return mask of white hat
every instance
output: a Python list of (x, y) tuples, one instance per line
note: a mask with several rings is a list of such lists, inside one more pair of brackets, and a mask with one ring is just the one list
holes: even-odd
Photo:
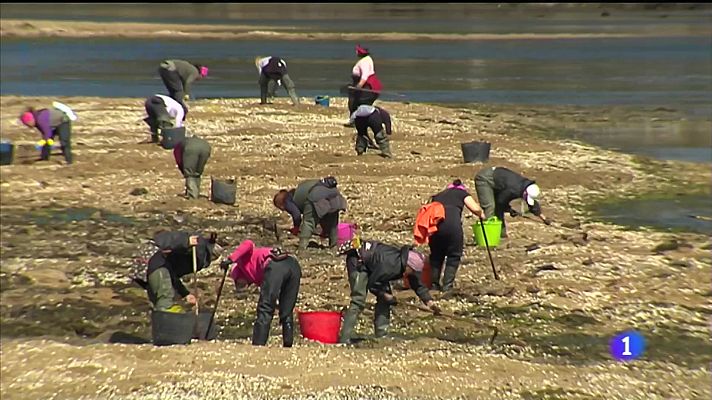
[(537, 184), (532, 184), (526, 187), (526, 201), (529, 206), (533, 206), (535, 201), (539, 196), (540, 194), (540, 190)]

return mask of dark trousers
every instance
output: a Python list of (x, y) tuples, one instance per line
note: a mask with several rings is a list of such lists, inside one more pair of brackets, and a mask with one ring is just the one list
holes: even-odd
[(185, 91), (182, 79), (177, 71), (171, 71), (163, 67), (159, 67), (159, 74), (168, 92), (169, 96), (181, 104), (184, 110), (184, 121), (189, 109), (184, 102)]
[(355, 148), (358, 155), (363, 153), (367, 150), (369, 142), (368, 139), (368, 128), (370, 127), (374, 134), (376, 142), (381, 150), (384, 151), (389, 148), (388, 138), (383, 128), (383, 121), (379, 112), (375, 112), (366, 117), (358, 117), (353, 121), (357, 131), (357, 136)]
[(279, 301), (279, 321), (282, 326), (283, 342), (284, 347), (291, 347), (293, 340), (293, 310), (296, 304), (299, 291), (301, 276), (301, 268), (297, 260), (290, 256), (281, 261), (271, 260), (265, 269), (263, 282), (260, 291), (260, 295), (257, 306), (257, 317), (254, 325), (252, 343), (254, 345), (265, 345), (269, 336), (270, 326), (277, 303)]
[(440, 287), (440, 278), (443, 265), (445, 263), (445, 269), (443, 279), (442, 290), (447, 291), (452, 289), (458, 268), (460, 264), (464, 245), (464, 235), (459, 214), (455, 215), (445, 217), (447, 218), (438, 225), (438, 230), (430, 239), (429, 245), (430, 249), (430, 255), (429, 259), (432, 270), (432, 280), (434, 287)]
[(185, 139), (183, 155), (183, 173), (185, 180), (186, 194), (189, 198), (198, 199), (200, 194), (200, 185), (201, 177), (204, 171), (205, 166), (211, 154), (211, 147), (208, 142), (201, 138), (194, 137), (190, 137)]
[[(66, 164), (72, 164), (73, 158), (71, 148), (71, 121), (65, 121), (53, 129), (53, 133), (52, 138), (59, 136), (62, 152), (65, 158)], [(41, 150), (41, 160), (49, 160), (52, 146), (45, 144)]]
[(315, 207), (311, 201), (307, 201), (304, 207), (300, 228), (298, 249), (306, 249), (312, 236), (316, 229), (317, 223), (321, 226), (323, 234), (328, 232), (329, 242), (329, 247), (333, 247), (337, 246), (339, 217), (339, 212), (330, 213), (318, 218)]
[(173, 119), (169, 114), (163, 101), (159, 96), (153, 96), (145, 101), (145, 109), (148, 117), (143, 120), (149, 125), (151, 133), (151, 138), (154, 143), (159, 142), (158, 129), (166, 129), (173, 128)]
[[(379, 95), (378, 93), (369, 92), (360, 90), (349, 89), (348, 106), (349, 112), (349, 116), (361, 105), (372, 105), (378, 99)], [(360, 79), (359, 77), (353, 76), (352, 79), (352, 86), (356, 87), (355, 86), (359, 83)], [(363, 89), (371, 90), (371, 86), (369, 84), (365, 84)]]
[(475, 187), (479, 202), (485, 214), (485, 218), (489, 218), (494, 215), (502, 221), (502, 227), (501, 236), (506, 237), (505, 210), (508, 204), (497, 204), (496, 199), (494, 176), (494, 169), (490, 167), (480, 170), (475, 177)]
[[(344, 317), (339, 337), (339, 343), (349, 343), (353, 337), (353, 332), (357, 326), (359, 317), (366, 305), (368, 276), (367, 271), (360, 271), (352, 267), (347, 268), (348, 279), (351, 291), (351, 299), (348, 311)], [(377, 296), (373, 320), (375, 337), (381, 337), (387, 334), (390, 322), (390, 315), (391, 307), (382, 296)], [(391, 290), (390, 283), (380, 289), (390, 294)]]

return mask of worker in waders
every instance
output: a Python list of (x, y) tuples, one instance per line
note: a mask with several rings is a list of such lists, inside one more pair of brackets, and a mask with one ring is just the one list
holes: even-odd
[[(348, 106), (350, 116), (361, 104), (372, 105), (379, 96), (382, 89), (382, 85), (376, 74), (373, 60), (367, 48), (356, 45), (356, 54), (359, 59), (352, 69), (352, 85), (356, 89), (349, 89)], [(353, 122), (350, 120), (344, 126), (353, 126)]]
[(381, 156), (387, 158), (392, 158), (392, 154), (390, 148), (389, 138), (392, 133), (391, 117), (387, 111), (381, 107), (369, 105), (360, 105), (351, 115), (349, 122), (355, 125), (357, 132), (355, 148), (358, 155), (362, 155), (369, 148), (370, 139), (368, 135), (369, 126), (374, 133), (375, 140), (381, 152)]
[(182, 312), (182, 307), (175, 302), (176, 293), (189, 304), (196, 304), (196, 296), (185, 287), (180, 278), (194, 272), (192, 247), (195, 247), (196, 255), (196, 270), (199, 271), (208, 267), (213, 260), (219, 258), (222, 249), (216, 242), (217, 236), (214, 232), (209, 238), (185, 232), (176, 232), (164, 231), (156, 234), (151, 242), (157, 249), (147, 262), (146, 278), (148, 282), (133, 278), (133, 279), (146, 289), (154, 310)]
[(427, 288), (421, 281), (421, 273), (424, 267), (424, 256), (409, 246), (396, 247), (376, 241), (361, 241), (357, 237), (339, 246), (338, 253), (346, 256), (346, 267), (351, 293), (350, 307), (344, 317), (339, 339), (340, 343), (351, 343), (358, 319), (365, 306), (367, 293), (370, 292), (375, 295), (377, 300), (374, 312), (374, 331), (376, 337), (381, 337), (387, 334), (390, 321), (390, 308), (397, 303), (391, 291), (390, 281), (401, 279), (406, 275), (411, 287), (423, 303), (434, 312), (439, 313), (439, 309), (431, 297)]
[[(470, 194), (460, 180), (456, 179), (444, 190), (431, 197), (430, 202), (442, 205), (444, 212), (444, 218), (437, 223), (435, 232), (428, 237), (428, 242), (430, 250), (430, 263), (432, 270), (433, 289), (445, 292), (452, 290), (463, 252), (464, 244), (464, 234), (462, 226), (462, 213), (465, 206), (478, 217), (484, 217), (484, 212), (478, 203)], [(443, 263), (445, 266), (443, 275), (442, 286), (440, 280)]]
[(65, 160), (68, 165), (73, 163), (73, 157), (71, 147), (71, 135), (72, 127), (71, 123), (78, 118), (69, 107), (59, 102), (53, 102), (51, 107), (35, 110), (32, 106), (20, 115), (20, 119), (21, 123), (28, 127), (37, 129), (41, 135), (41, 140), (37, 143), (40, 150), (40, 160), (44, 161), (49, 160), (55, 137), (58, 137)]
[(256, 247), (253, 241), (245, 240), (238, 246), (228, 258), (221, 263), (221, 267), (226, 271), (233, 265), (230, 275), (234, 281), (237, 291), (251, 284), (260, 285), (260, 294), (257, 306), (257, 314), (253, 329), (252, 345), (262, 346), (266, 345), (269, 335), (274, 312), (279, 302), (279, 319), (282, 329), (283, 347), (292, 347), (294, 336), (293, 312), (298, 296), (301, 277), (301, 268), (296, 258), (285, 253), (279, 249), (266, 247)]
[(184, 102), (190, 98), (192, 85), (194, 81), (207, 77), (208, 73), (208, 67), (197, 64), (194, 64), (184, 60), (165, 60), (161, 62), (158, 70), (161, 78), (171, 98), (172, 98), (182, 105), (184, 109), (184, 115), (187, 115), (188, 109)]
[[(487, 167), (478, 171), (475, 177), (475, 187), (479, 202), (484, 210), (485, 218), (496, 216), (502, 221), (501, 237), (506, 239), (507, 235), (504, 213), (509, 212), (512, 217), (524, 214), (524, 204), (528, 205), (528, 210), (548, 225), (552, 223), (542, 214), (540, 204), (537, 200), (540, 195), (540, 188), (534, 181), (504, 167)], [(522, 208), (519, 212), (511, 208), (510, 202), (516, 199), (523, 199)]]
[(293, 105), (299, 105), (299, 99), (296, 94), (295, 85), (288, 74), (286, 60), (276, 56), (264, 57), (255, 57), (255, 64), (259, 73), (259, 83), (261, 95), (261, 100), (260, 104), (271, 104), (272, 100), (275, 96), (277, 86), (283, 86), (290, 97)]
[(321, 224), (322, 232), (328, 232), (329, 244), (330, 249), (336, 247), (338, 238), (339, 212), (345, 211), (347, 206), (346, 201), (337, 188), (337, 180), (330, 176), (322, 179), (312, 179), (302, 182), (294, 189), (290, 190), (282, 189), (274, 196), (273, 201), (275, 207), (290, 214), (293, 221), (293, 227), (290, 232), (299, 236), (299, 250), (303, 250), (308, 247), (310, 239), (316, 228), (317, 224)]
[(159, 94), (155, 94), (145, 101), (145, 108), (147, 116), (144, 120), (149, 126), (151, 133), (151, 143), (159, 143), (159, 134), (161, 130), (182, 127), (185, 117), (184, 105), (182, 105), (171, 97)]
[(200, 192), (201, 177), (204, 171), (205, 166), (211, 154), (211, 145), (205, 140), (196, 136), (186, 138), (175, 145), (173, 152), (175, 161), (185, 180), (185, 196), (190, 199), (195, 199), (199, 198)]

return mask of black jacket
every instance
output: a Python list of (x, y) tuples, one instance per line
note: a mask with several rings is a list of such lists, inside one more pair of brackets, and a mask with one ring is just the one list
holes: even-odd
[[(389, 285), (390, 281), (403, 278), (407, 264), (408, 252), (412, 249), (409, 245), (399, 248), (376, 241), (364, 241), (358, 251), (352, 251), (348, 253), (346, 261), (349, 269), (354, 268), (360, 271), (365, 271), (368, 275), (368, 282), (367, 289), (376, 295)], [(423, 302), (428, 302), (432, 299), (426, 286), (422, 284), (419, 271), (408, 276), (410, 286)]]
[[(524, 192), (528, 186), (536, 182), (504, 167), (496, 167), (493, 172), (495, 200), (497, 207), (505, 212), (510, 211), (511, 207), (509, 203), (513, 200), (521, 198)], [(536, 215), (541, 214), (533, 211), (540, 210), (539, 204), (535, 201), (535, 205), (528, 208)]]
[(263, 67), (262, 73), (272, 79), (281, 79), (283, 75), (287, 74), (287, 68), (285, 62), (279, 57), (275, 56), (271, 56), (268, 64)]
[[(170, 273), (174, 288), (178, 291), (183, 298), (190, 293), (180, 280), (182, 276), (193, 273), (193, 267), (192, 250), (189, 245), (189, 238), (192, 234), (185, 232), (163, 232), (156, 235), (153, 240), (160, 250), (149, 259), (147, 271), (147, 277), (153, 272), (159, 268), (166, 267)], [(196, 249), (197, 272), (209, 266), (212, 260), (212, 255), (213, 245), (207, 239), (196, 233), (199, 237)], [(163, 253), (161, 250), (172, 250), (167, 254)]]

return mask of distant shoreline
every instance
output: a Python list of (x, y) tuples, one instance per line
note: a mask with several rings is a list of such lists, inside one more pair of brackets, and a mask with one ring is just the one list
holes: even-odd
[(448, 33), (405, 33), (389, 32), (367, 33), (311, 32), (298, 32), (296, 27), (284, 27), (249, 25), (198, 25), (120, 22), (93, 22), (16, 19), (0, 19), (0, 38), (100, 38), (205, 39), (221, 40), (242, 39), (275, 40), (339, 40), (354, 41), (365, 40), (376, 41), (381, 40), (402, 41), (419, 40), (442, 41), (501, 40), (544, 40), (567, 39), (603, 39), (616, 38), (712, 36), (712, 28), (708, 27), (692, 29), (688, 26), (671, 26), (662, 31), (632, 30), (628, 32), (608, 33), (523, 33), (503, 34), (481, 33), (460, 34)]

